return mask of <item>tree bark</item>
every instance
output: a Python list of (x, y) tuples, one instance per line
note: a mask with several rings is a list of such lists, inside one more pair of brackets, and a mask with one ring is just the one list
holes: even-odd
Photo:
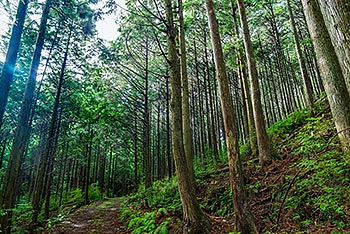
[(204, 127), (203, 100), (200, 82), (199, 65), (197, 50), (197, 45), (195, 40), (194, 43), (194, 55), (195, 71), (196, 83), (197, 87), (198, 99), (199, 121), (199, 150), (203, 165), (204, 165), (205, 161), (205, 152), (204, 145), (205, 147)]
[[(256, 151), (256, 147), (253, 137), (254, 139), (255, 133), (255, 126), (253, 113), (252, 106), (252, 102), (251, 98), (250, 91), (247, 74), (245, 64), (243, 51), (241, 47), (240, 46), (237, 50), (238, 52), (238, 56), (237, 56), (239, 67), (241, 79), (242, 87), (243, 87), (242, 92), (243, 90), (242, 95), (244, 98), (245, 106), (246, 108), (249, 140), (249, 146), (250, 150), (254, 153)], [(236, 36), (239, 38), (239, 31), (238, 24), (236, 18), (236, 11), (237, 7), (235, 5), (234, 0), (231, 0), (232, 15), (234, 23)]]
[[(37, 219), (40, 211), (41, 205), (41, 201), (42, 195), (46, 186), (44, 183), (45, 173), (45, 169), (46, 165), (49, 168), (47, 172), (50, 175), (54, 167), (51, 163), (53, 164), (55, 151), (56, 146), (55, 145), (56, 137), (58, 137), (57, 120), (58, 122), (58, 114), (64, 76), (64, 72), (66, 67), (68, 57), (69, 45), (70, 47), (71, 30), (67, 40), (67, 44), (65, 50), (63, 61), (61, 66), (60, 75), (58, 82), (55, 100), (48, 135), (40, 166), (39, 172), (37, 178), (37, 183), (34, 192), (32, 205), (33, 207), (33, 211), (32, 220), (34, 224), (37, 223)], [(51, 193), (47, 189), (47, 193)], [(46, 214), (46, 218), (48, 218), (48, 214)]]
[(250, 80), (251, 95), (253, 111), (254, 119), (256, 130), (257, 139), (259, 156), (259, 161), (261, 165), (267, 164), (265, 163), (269, 161), (270, 156), (271, 148), (266, 129), (262, 107), (261, 102), (257, 71), (254, 53), (249, 30), (244, 6), (242, 0), (237, 0), (242, 29), (243, 29), (245, 50), (246, 50), (246, 56), (248, 64), (248, 68)]
[(236, 216), (235, 225), (236, 231), (237, 231), (243, 234), (258, 233), (255, 225), (253, 216), (249, 209), (246, 192), (244, 184), (244, 173), (240, 157), (237, 135), (237, 132), (235, 128), (236, 124), (233, 105), (229, 87), (229, 81), (227, 76), (222, 47), (212, 0), (206, 0), (206, 4), (209, 24), (210, 31), (214, 53), (215, 64), (221, 99), (221, 103), (226, 137), (226, 142), (229, 164), (230, 180), (233, 198), (234, 210)]
[(347, 0), (318, 0), (321, 10), (323, 14), (325, 24), (330, 35), (331, 40), (338, 58), (339, 64), (340, 64), (348, 91), (350, 94), (350, 33), (349, 29), (350, 27), (350, 2)]
[(168, 76), (166, 76), (166, 154), (167, 158), (168, 174), (168, 179), (170, 179), (173, 175), (173, 163), (171, 155), (171, 146), (170, 119), (170, 90), (169, 83), (170, 77)]
[(135, 191), (137, 191), (138, 183), (138, 133), (137, 135), (138, 127), (137, 122), (137, 118), (135, 115), (134, 126), (134, 153), (133, 151), (134, 157), (134, 187)]
[(297, 30), (295, 23), (294, 16), (290, 2), (290, 0), (287, 0), (287, 4), (290, 20), (292, 30), (295, 44), (295, 48), (296, 50), (299, 63), (300, 70), (304, 86), (304, 88), (308, 105), (311, 111), (312, 114), (314, 110), (313, 89), (311, 84), (311, 80), (307, 72), (305, 61), (302, 52), (300, 44), (300, 42)]
[(178, 189), (182, 203), (183, 213), (183, 217), (185, 222), (184, 233), (204, 233), (206, 226), (206, 220), (204, 215), (200, 208), (194, 189), (194, 185), (189, 177), (189, 171), (183, 143), (182, 118), (181, 82), (181, 78), (179, 58), (178, 59), (176, 44), (176, 38), (177, 34), (174, 26), (172, 5), (171, 0), (164, 0), (166, 12), (167, 42), (168, 40), (168, 60), (170, 68), (170, 73), (172, 93), (171, 98), (172, 124), (172, 148), (178, 180)]
[(189, 176), (193, 184), (195, 184), (193, 162), (193, 144), (192, 135), (191, 120), (189, 102), (189, 90), (188, 86), (187, 63), (187, 55), (186, 50), (185, 35), (183, 13), (183, 7), (182, 0), (178, 0), (179, 18), (179, 25), (180, 47), (180, 68), (181, 74), (182, 96), (182, 117), (183, 137), (183, 141), (186, 159), (189, 172)]
[(90, 178), (91, 164), (92, 148), (94, 132), (91, 126), (90, 127), (90, 135), (88, 140), (86, 156), (87, 156), (87, 160), (86, 177), (86, 183), (84, 195), (85, 197), (85, 205), (89, 204), (90, 203), (89, 198), (89, 192)]
[(144, 136), (143, 153), (144, 161), (145, 185), (146, 189), (152, 185), (152, 173), (151, 154), (150, 150), (151, 148), (150, 143), (151, 145), (150, 134), (150, 120), (149, 99), (148, 95), (149, 89), (149, 74), (148, 67), (149, 63), (148, 56), (149, 53), (148, 36), (146, 36), (145, 52), (146, 56), (145, 60), (145, 75), (144, 80), (145, 78), (144, 91)]
[(32, 105), (36, 81), (37, 71), (39, 66), (41, 54), (44, 42), (46, 27), (50, 12), (51, 0), (47, 0), (44, 7), (35, 48), (28, 79), (26, 86), (21, 108), (20, 111), (11, 151), (9, 163), (5, 178), (0, 201), (1, 208), (10, 212), (0, 218), (1, 229), (5, 233), (10, 233), (10, 221), (12, 214), (11, 208), (13, 208), (15, 201), (15, 192), (19, 183), (19, 179), (22, 157), (26, 144), (26, 139), (28, 139), (29, 129), (28, 123)]
[(23, 30), (25, 19), (28, 6), (29, 0), (21, 0), (18, 4), (18, 10), (17, 8), (16, 18), (12, 28), (12, 31), (10, 40), (6, 55), (5, 61), (2, 70), (0, 80), (0, 129), (2, 126), (5, 109), (7, 102), (10, 89), (13, 78), (18, 53), (20, 45), (21, 38)]
[(331, 39), (327, 30), (325, 30), (326, 26), (317, 0), (302, 0), (303, 8), (315, 50), (324, 85), (337, 131), (344, 151), (349, 153), (350, 149), (350, 97), (345, 82), (341, 67), (338, 60), (335, 50), (332, 44)]

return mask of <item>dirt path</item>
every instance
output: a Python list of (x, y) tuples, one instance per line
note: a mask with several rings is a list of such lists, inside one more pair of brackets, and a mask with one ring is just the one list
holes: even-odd
[(115, 199), (99, 201), (95, 202), (88, 206), (78, 210), (72, 214), (68, 218), (52, 227), (44, 232), (46, 234), (120, 234), (131, 233), (127, 230), (127, 224), (121, 221), (119, 217), (120, 215), (120, 205), (121, 201), (120, 197)]

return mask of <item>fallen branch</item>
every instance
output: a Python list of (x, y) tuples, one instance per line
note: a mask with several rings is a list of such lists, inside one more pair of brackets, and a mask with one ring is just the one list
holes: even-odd
[(289, 184), (289, 185), (284, 196), (282, 203), (280, 205), (276, 221), (276, 232), (278, 229), (279, 222), (280, 218), (282, 209), (286, 199), (289, 191), (294, 183), (297, 177), (300, 173), (302, 170), (301, 168), (295, 175)]

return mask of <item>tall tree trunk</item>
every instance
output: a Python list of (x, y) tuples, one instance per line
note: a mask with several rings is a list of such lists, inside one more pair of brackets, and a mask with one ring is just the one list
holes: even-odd
[[(64, 56), (63, 61), (61, 66), (60, 75), (58, 82), (55, 100), (51, 119), (51, 123), (49, 129), (47, 140), (45, 148), (41, 162), (40, 167), (39, 173), (37, 179), (37, 183), (34, 192), (32, 205), (33, 207), (33, 211), (32, 220), (34, 224), (37, 223), (37, 219), (40, 211), (41, 205), (41, 200), (45, 185), (44, 183), (45, 173), (44, 175), (45, 170), (45, 166), (48, 165), (48, 174), (53, 170), (49, 164), (54, 161), (55, 147), (55, 141), (57, 134), (58, 136), (57, 130), (58, 112), (62, 90), (63, 81), (64, 77), (64, 72), (66, 67), (70, 42), (71, 30), (68, 37)], [(50, 193), (49, 191), (46, 192)]]
[(2, 167), (4, 159), (5, 152), (8, 140), (8, 138), (7, 138), (3, 141), (0, 153), (0, 169), (1, 171)]
[[(106, 163), (107, 158), (106, 154), (107, 150), (106, 148), (103, 148), (101, 160), (102, 160), (101, 164), (100, 177), (99, 182), (101, 191), (104, 192), (106, 189), (105, 179)], [(111, 150), (112, 152), (112, 147)]]
[(205, 217), (200, 208), (195, 192), (194, 185), (189, 177), (189, 171), (183, 143), (182, 118), (181, 82), (181, 77), (179, 59), (177, 54), (176, 39), (177, 34), (174, 26), (172, 5), (171, 0), (164, 0), (166, 12), (167, 33), (168, 47), (168, 60), (170, 68), (171, 87), (172, 93), (171, 100), (172, 122), (172, 136), (173, 154), (178, 180), (178, 186), (180, 197), (182, 202), (183, 214), (184, 220), (186, 224), (183, 231), (185, 233), (202, 233), (206, 227), (206, 222)]
[(311, 113), (313, 113), (314, 107), (313, 93), (312, 91), (313, 89), (311, 84), (311, 80), (307, 72), (306, 66), (302, 52), (300, 45), (299, 37), (295, 23), (294, 17), (292, 9), (290, 2), (290, 0), (287, 0), (287, 6), (288, 8), (291, 25), (292, 30), (295, 44), (295, 48), (297, 53), (299, 64), (301, 74), (304, 86), (305, 93), (307, 98), (308, 105), (311, 111)]
[(204, 53), (205, 53), (204, 58), (204, 68), (203, 74), (204, 72), (203, 79), (204, 98), (205, 100), (205, 109), (206, 111), (204, 115), (203, 113), (203, 118), (206, 117), (206, 122), (205, 120), (206, 126), (206, 130), (207, 130), (206, 134), (207, 146), (210, 151), (212, 151), (213, 150), (212, 145), (212, 141), (211, 134), (212, 136), (211, 129), (211, 123), (210, 112), (209, 99), (208, 95), (209, 91), (208, 86), (209, 88), (208, 82), (210, 74), (209, 64), (208, 57), (209, 57), (208, 52), (207, 37), (207, 33), (204, 29), (203, 31), (203, 35)]
[(338, 58), (339, 63), (343, 72), (343, 74), (348, 91), (350, 94), (350, 30), (349, 32), (350, 24), (350, 5), (349, 0), (333, 0), (335, 1), (327, 0), (318, 0), (324, 20), (325, 24), (330, 35), (331, 40)]
[[(111, 146), (109, 156), (109, 163), (107, 177), (107, 188), (106, 193), (107, 197), (110, 197), (110, 190), (112, 187), (112, 180), (113, 174), (112, 176), (113, 162), (113, 149)], [(113, 194), (113, 191), (112, 192)]]
[[(242, 95), (244, 98), (244, 100), (246, 108), (248, 125), (249, 143), (250, 150), (254, 153), (256, 152), (256, 147), (253, 137), (254, 139), (255, 133), (255, 126), (253, 113), (251, 96), (246, 69), (244, 62), (244, 56), (243, 51), (241, 47), (237, 48), (238, 54), (238, 58), (237, 56), (238, 61), (241, 80), (243, 88), (242, 91)], [(234, 2), (234, 0), (231, 0), (232, 15), (234, 23), (236, 35), (238, 39), (240, 37), (238, 24), (236, 18), (236, 8), (237, 8)]]
[(149, 63), (148, 58), (149, 53), (148, 42), (148, 35), (146, 38), (145, 50), (146, 48), (145, 55), (146, 53), (145, 64), (145, 75), (144, 80), (145, 78), (144, 95), (144, 128), (144, 139), (143, 152), (144, 162), (145, 184), (146, 188), (150, 187), (152, 184), (152, 172), (151, 155), (150, 148), (151, 150), (150, 129), (150, 120), (149, 99), (148, 95), (149, 89), (149, 74), (148, 67)]
[(262, 107), (261, 102), (259, 86), (258, 80), (258, 76), (254, 54), (253, 48), (251, 40), (244, 6), (242, 0), (237, 0), (237, 3), (240, 15), (241, 25), (243, 30), (244, 38), (244, 42), (246, 53), (247, 60), (248, 64), (248, 68), (250, 80), (252, 103), (257, 138), (259, 157), (259, 161), (261, 165), (267, 164), (265, 163), (269, 161), (270, 156), (271, 148), (266, 129)]
[[(207, 80), (208, 84), (209, 102), (209, 113), (211, 121), (210, 122), (211, 125), (209, 126), (211, 129), (211, 140), (214, 159), (217, 163), (219, 161), (219, 157), (217, 143), (216, 131), (215, 127), (214, 108), (214, 102), (213, 97), (211, 80), (210, 69), (209, 69), (208, 70)], [(209, 65), (208, 67), (209, 68)]]
[(169, 179), (172, 177), (173, 173), (173, 163), (171, 155), (171, 148), (170, 123), (170, 90), (169, 83), (170, 77), (168, 76), (166, 76), (166, 151), (167, 159), (168, 171), (168, 175)]
[(157, 125), (156, 129), (157, 133), (156, 134), (156, 142), (155, 140), (156, 148), (156, 153), (157, 171), (157, 180), (161, 180), (161, 145), (160, 141), (161, 141), (160, 119), (161, 110), (160, 107), (160, 103), (158, 100), (157, 115)]
[[(115, 196), (117, 193), (117, 185), (116, 187), (117, 179), (117, 174), (118, 158), (118, 154), (116, 154), (114, 158), (114, 161), (112, 169), (112, 184), (111, 182), (113, 189), (113, 194), (111, 195)], [(112, 146), (111, 148), (111, 152), (113, 150)]]
[(26, 144), (27, 135), (29, 134), (29, 128), (28, 123), (32, 106), (38, 68), (40, 62), (41, 52), (43, 47), (47, 22), (49, 15), (51, 0), (47, 0), (43, 11), (34, 53), (32, 60), (29, 76), (26, 86), (21, 108), (19, 114), (18, 123), (16, 128), (13, 142), (8, 167), (5, 178), (2, 192), (0, 200), (1, 209), (10, 211), (5, 215), (1, 216), (0, 220), (1, 228), (4, 233), (10, 233), (10, 221), (12, 214), (11, 208), (13, 208), (15, 201), (15, 192), (19, 183), (18, 179), (20, 174), (21, 162), (22, 157)]
[(324, 20), (317, 0), (302, 0), (303, 8), (315, 50), (317, 59), (323, 80), (324, 87), (326, 91), (331, 110), (341, 143), (345, 152), (350, 152), (350, 97), (347, 89), (342, 71), (328, 32), (325, 28), (326, 28)]
[(90, 179), (91, 161), (92, 152), (93, 136), (93, 130), (90, 125), (90, 131), (89, 142), (87, 146), (87, 153), (86, 151), (87, 161), (86, 178), (86, 183), (84, 195), (85, 197), (85, 205), (89, 204), (89, 191)]
[(58, 117), (54, 124), (55, 131), (54, 133), (52, 147), (51, 147), (49, 155), (47, 155), (47, 168), (44, 185), (44, 189), (43, 193), (45, 197), (44, 217), (47, 221), (48, 220), (50, 215), (50, 207), (51, 189), (53, 181), (54, 173), (55, 158), (57, 149), (59, 134), (61, 122), (61, 118), (62, 116), (63, 110), (61, 109)]
[(10, 89), (13, 78), (18, 53), (25, 20), (29, 0), (19, 0), (15, 21), (13, 25), (11, 36), (9, 44), (6, 55), (5, 61), (2, 70), (0, 80), (0, 129), (2, 126), (5, 109), (7, 102)]
[(195, 68), (195, 72), (197, 87), (199, 111), (199, 140), (200, 138), (199, 148), (200, 154), (203, 164), (205, 163), (205, 152), (204, 145), (205, 147), (204, 127), (203, 100), (200, 82), (199, 65), (197, 51), (196, 41), (194, 41), (194, 52)]
[(138, 127), (137, 122), (137, 118), (135, 115), (134, 126), (134, 187), (135, 191), (137, 191), (138, 183), (138, 146), (137, 148), (138, 142), (138, 133), (137, 135)]
[[(68, 155), (69, 143), (67, 140), (66, 145), (66, 146), (64, 154), (64, 158), (62, 174), (62, 178), (60, 182), (59, 202), (59, 206), (63, 205), (62, 204), (63, 195), (64, 187), (65, 178), (66, 170), (67, 166), (69, 169), (69, 165), (68, 167), (67, 164), (70, 165), (67, 163), (68, 159)], [(67, 176), (66, 186), (68, 186), (70, 172), (68, 169)]]
[(189, 102), (189, 90), (188, 86), (187, 65), (187, 55), (186, 50), (185, 35), (183, 13), (183, 7), (182, 0), (178, 0), (179, 18), (179, 25), (180, 47), (180, 62), (182, 93), (182, 121), (183, 137), (183, 141), (186, 159), (189, 172), (189, 177), (192, 181), (193, 184), (195, 184), (194, 172), (193, 163), (193, 148), (192, 133), (190, 113)]
[(257, 233), (257, 229), (256, 229), (253, 216), (250, 211), (248, 206), (247, 197), (244, 185), (244, 173), (241, 162), (237, 136), (237, 132), (235, 128), (236, 124), (233, 105), (229, 87), (229, 81), (227, 75), (226, 70), (220, 37), (212, 0), (206, 0), (206, 4), (210, 30), (212, 41), (216, 69), (216, 73), (219, 84), (219, 88), (221, 96), (221, 103), (225, 129), (226, 137), (226, 143), (228, 155), (231, 187), (234, 205), (234, 211), (236, 216), (235, 225), (236, 231), (237, 231), (243, 234)]

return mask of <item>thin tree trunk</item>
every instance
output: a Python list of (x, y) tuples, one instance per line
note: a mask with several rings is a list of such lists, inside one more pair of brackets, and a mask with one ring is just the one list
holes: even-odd
[(134, 126), (134, 187), (135, 191), (137, 191), (138, 183), (138, 146), (137, 148), (138, 141), (138, 137), (137, 133), (138, 129), (137, 122), (137, 118), (135, 115)]
[[(108, 198), (110, 195), (110, 190), (112, 187), (112, 182), (113, 174), (112, 176), (113, 164), (114, 166), (113, 161), (113, 150), (111, 146), (110, 151), (109, 158), (109, 162), (107, 178), (107, 187), (106, 194)], [(112, 192), (113, 194), (113, 191)]]
[(180, 47), (180, 66), (181, 74), (182, 96), (182, 117), (183, 137), (183, 141), (186, 159), (189, 172), (189, 176), (193, 184), (195, 184), (194, 170), (193, 165), (193, 146), (192, 135), (191, 120), (189, 104), (189, 90), (188, 86), (187, 65), (187, 55), (186, 50), (185, 35), (183, 13), (183, 7), (182, 0), (178, 0), (179, 18), (179, 25)]
[[(60, 186), (59, 199), (59, 206), (63, 205), (62, 204), (63, 195), (64, 187), (65, 177), (67, 165), (68, 157), (69, 142), (67, 140), (66, 145), (64, 157), (63, 168), (63, 173)], [(70, 173), (68, 170), (67, 177), (66, 186), (68, 186), (68, 180)]]
[[(37, 179), (37, 183), (34, 192), (32, 205), (33, 207), (33, 211), (32, 220), (34, 224), (37, 223), (37, 219), (40, 211), (41, 205), (41, 200), (44, 186), (44, 178), (45, 166), (50, 164), (51, 160), (53, 164), (54, 156), (55, 138), (58, 134), (55, 132), (59, 129), (56, 128), (58, 119), (58, 112), (62, 90), (63, 81), (64, 77), (64, 72), (66, 67), (70, 43), (71, 31), (70, 32), (67, 41), (64, 57), (61, 68), (60, 75), (57, 87), (57, 89), (53, 111), (51, 119), (51, 123), (49, 129), (48, 136), (40, 167), (39, 173)], [(51, 173), (52, 169), (50, 165), (49, 168), (48, 173)]]
[[(85, 194), (85, 205), (89, 204), (89, 191), (90, 179), (91, 161), (92, 150), (93, 138), (93, 130), (94, 129), (90, 129), (89, 143), (87, 146), (87, 153), (86, 151), (87, 157), (87, 161), (86, 178), (86, 182), (84, 196)], [(91, 126), (89, 127), (91, 128)]]
[(3, 161), (4, 157), (7, 144), (8, 140), (7, 138), (6, 138), (3, 143), (0, 155), (0, 169), (2, 169)]
[(313, 94), (312, 90), (313, 90), (311, 83), (311, 80), (308, 74), (300, 45), (300, 43), (296, 27), (293, 13), (290, 2), (290, 0), (287, 0), (287, 4), (293, 35), (295, 44), (295, 48), (297, 53), (300, 69), (304, 85), (305, 93), (307, 98), (306, 98), (308, 102), (308, 105), (311, 111), (312, 114), (314, 110), (314, 105)]
[(152, 184), (152, 172), (151, 155), (150, 148), (151, 150), (150, 129), (150, 120), (149, 99), (148, 95), (149, 89), (149, 74), (148, 68), (149, 64), (148, 57), (149, 52), (148, 43), (148, 35), (146, 38), (146, 44), (145, 46), (146, 50), (145, 55), (146, 53), (145, 64), (145, 75), (144, 80), (145, 78), (144, 95), (144, 127), (144, 139), (143, 152), (144, 162), (145, 184), (146, 188), (150, 187)]
[(261, 165), (266, 164), (269, 160), (270, 156), (271, 148), (266, 129), (263, 112), (261, 104), (260, 92), (259, 87), (258, 80), (258, 76), (254, 54), (253, 48), (251, 40), (244, 6), (242, 0), (237, 0), (237, 3), (240, 15), (241, 25), (243, 30), (244, 38), (244, 42), (248, 64), (248, 69), (249, 73), (251, 90), (253, 111), (256, 130), (258, 146), (259, 157), (259, 161)]
[(100, 178), (99, 179), (100, 189), (103, 193), (105, 190), (105, 178), (106, 162), (106, 149), (104, 148), (102, 153), (101, 162)]
[(173, 173), (173, 166), (171, 154), (171, 149), (170, 124), (170, 92), (169, 83), (170, 77), (168, 76), (166, 76), (166, 150), (168, 169), (168, 175), (169, 179), (172, 177)]
[(44, 218), (47, 220), (49, 219), (50, 211), (50, 207), (51, 189), (53, 181), (54, 173), (55, 157), (57, 149), (59, 133), (60, 129), (62, 113), (62, 109), (59, 114), (59, 116), (54, 124), (55, 124), (55, 132), (54, 132), (52, 148), (51, 147), (50, 152), (47, 161), (47, 168), (45, 180), (44, 185), (44, 190), (43, 194), (45, 194)]
[(234, 211), (236, 216), (235, 225), (236, 231), (244, 234), (257, 233), (257, 229), (256, 229), (253, 216), (250, 211), (247, 201), (247, 197), (244, 185), (244, 173), (241, 162), (236, 129), (235, 130), (236, 123), (232, 101), (229, 89), (229, 81), (227, 75), (218, 27), (212, 0), (206, 0), (206, 4), (210, 30), (212, 41), (217, 77), (219, 84), (219, 88), (221, 96), (221, 103), (225, 129), (226, 137), (226, 143), (228, 155), (231, 187), (234, 206)]
[(161, 148), (160, 142), (161, 138), (160, 133), (160, 104), (158, 100), (157, 117), (157, 125), (156, 129), (157, 129), (155, 145), (156, 143), (156, 152), (157, 170), (157, 180), (161, 180), (161, 154), (160, 150), (161, 152), (160, 146)]
[(197, 87), (198, 98), (199, 112), (199, 129), (200, 141), (199, 146), (200, 150), (200, 154), (203, 164), (205, 163), (205, 151), (204, 147), (205, 143), (204, 130), (203, 104), (202, 93), (200, 83), (199, 66), (198, 59), (196, 42), (194, 40), (194, 50), (195, 68), (195, 72)]
[[(253, 139), (256, 134), (255, 133), (255, 126), (253, 113), (252, 106), (252, 102), (251, 98), (250, 91), (246, 69), (244, 62), (244, 56), (243, 51), (241, 47), (240, 46), (237, 50), (238, 52), (238, 56), (237, 56), (239, 67), (242, 85), (243, 89), (242, 90), (242, 95), (243, 95), (246, 108), (248, 125), (249, 143), (249, 147), (252, 152), (256, 152), (256, 146)], [(236, 7), (234, 1), (235, 0), (231, 0), (231, 5), (233, 21), (234, 21), (235, 31), (237, 38), (239, 38), (239, 32), (238, 23), (236, 19)]]

